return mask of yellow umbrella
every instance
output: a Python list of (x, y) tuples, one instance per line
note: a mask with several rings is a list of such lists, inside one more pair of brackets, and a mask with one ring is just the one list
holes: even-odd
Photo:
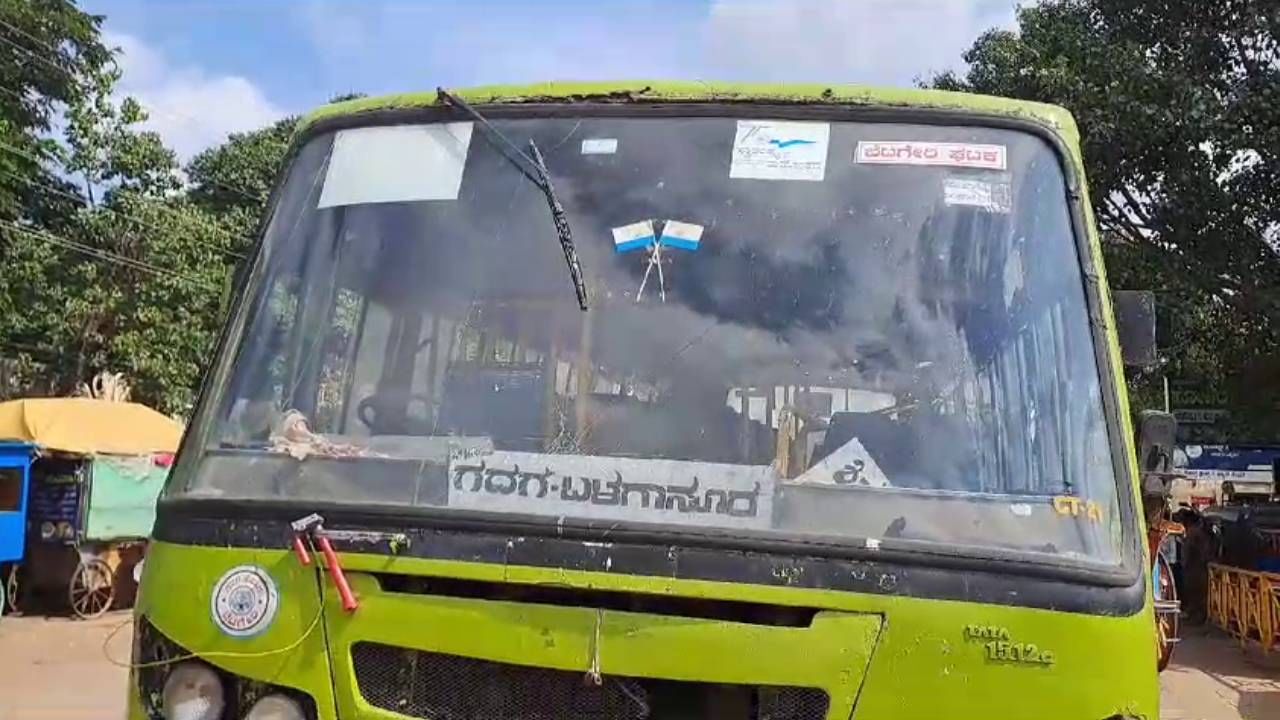
[(102, 454), (135, 455), (176, 452), (183, 432), (181, 424), (148, 407), (135, 403), (82, 398), (39, 398), (0, 402), (0, 440), (31, 442), (43, 449), (80, 454)]

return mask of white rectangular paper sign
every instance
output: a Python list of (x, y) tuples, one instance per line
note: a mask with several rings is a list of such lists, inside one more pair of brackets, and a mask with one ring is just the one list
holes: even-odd
[(730, 178), (745, 179), (820, 181), (824, 179), (829, 140), (829, 123), (758, 120), (738, 120), (730, 169)]
[(904, 141), (859, 141), (855, 153), (855, 162), (861, 164), (881, 164), (959, 167), (995, 170), (1005, 170), (1007, 165), (1007, 147), (1000, 145), (939, 142)]
[(581, 144), (581, 154), (615, 154), (618, 146), (618, 140), (615, 138), (592, 138), (588, 139), (584, 139)]
[(775, 483), (772, 467), (665, 460), (499, 451), (484, 456), (450, 460), (448, 506), (485, 511), (666, 524), (744, 528), (766, 528), (771, 526)]
[(322, 208), (360, 204), (457, 199), (472, 133), (472, 122), (442, 124), (366, 127), (339, 131), (335, 138), (318, 206)]

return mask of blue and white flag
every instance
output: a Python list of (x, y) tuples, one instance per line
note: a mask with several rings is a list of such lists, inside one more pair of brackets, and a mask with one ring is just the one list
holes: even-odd
[(647, 220), (611, 229), (617, 253), (625, 253), (651, 247), (656, 243), (656, 234), (652, 220)]
[(669, 219), (664, 225), (661, 236), (658, 241), (660, 245), (690, 251), (697, 251), (700, 245), (700, 240), (704, 230), (703, 226)]

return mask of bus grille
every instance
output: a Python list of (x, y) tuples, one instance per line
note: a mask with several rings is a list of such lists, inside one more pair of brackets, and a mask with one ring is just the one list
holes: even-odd
[(827, 714), (830, 699), (823, 690), (801, 687), (732, 685), (674, 681), (604, 675), (600, 684), (592, 683), (584, 673), (507, 664), (364, 642), (352, 646), (352, 659), (360, 694), (371, 706), (405, 716), (430, 720), (661, 720), (665, 718), (714, 718), (718, 720), (822, 720)]

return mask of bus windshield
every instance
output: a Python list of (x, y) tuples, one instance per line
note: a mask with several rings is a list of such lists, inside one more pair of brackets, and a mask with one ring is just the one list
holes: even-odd
[(981, 126), (647, 115), (498, 117), (492, 125), (519, 147), (536, 141), (572, 227), (590, 307), (581, 311), (544, 195), (469, 120), (362, 126), (314, 134), (294, 155), (242, 303), (193, 430), (195, 439), (168, 497), (284, 500), (411, 508), (501, 522), (635, 529), (686, 537), (710, 535), (875, 547), (903, 544), (1024, 554), (1031, 560), (1121, 563), (1120, 505), (1081, 268), (1059, 157), (1047, 142), (1030, 133)]

